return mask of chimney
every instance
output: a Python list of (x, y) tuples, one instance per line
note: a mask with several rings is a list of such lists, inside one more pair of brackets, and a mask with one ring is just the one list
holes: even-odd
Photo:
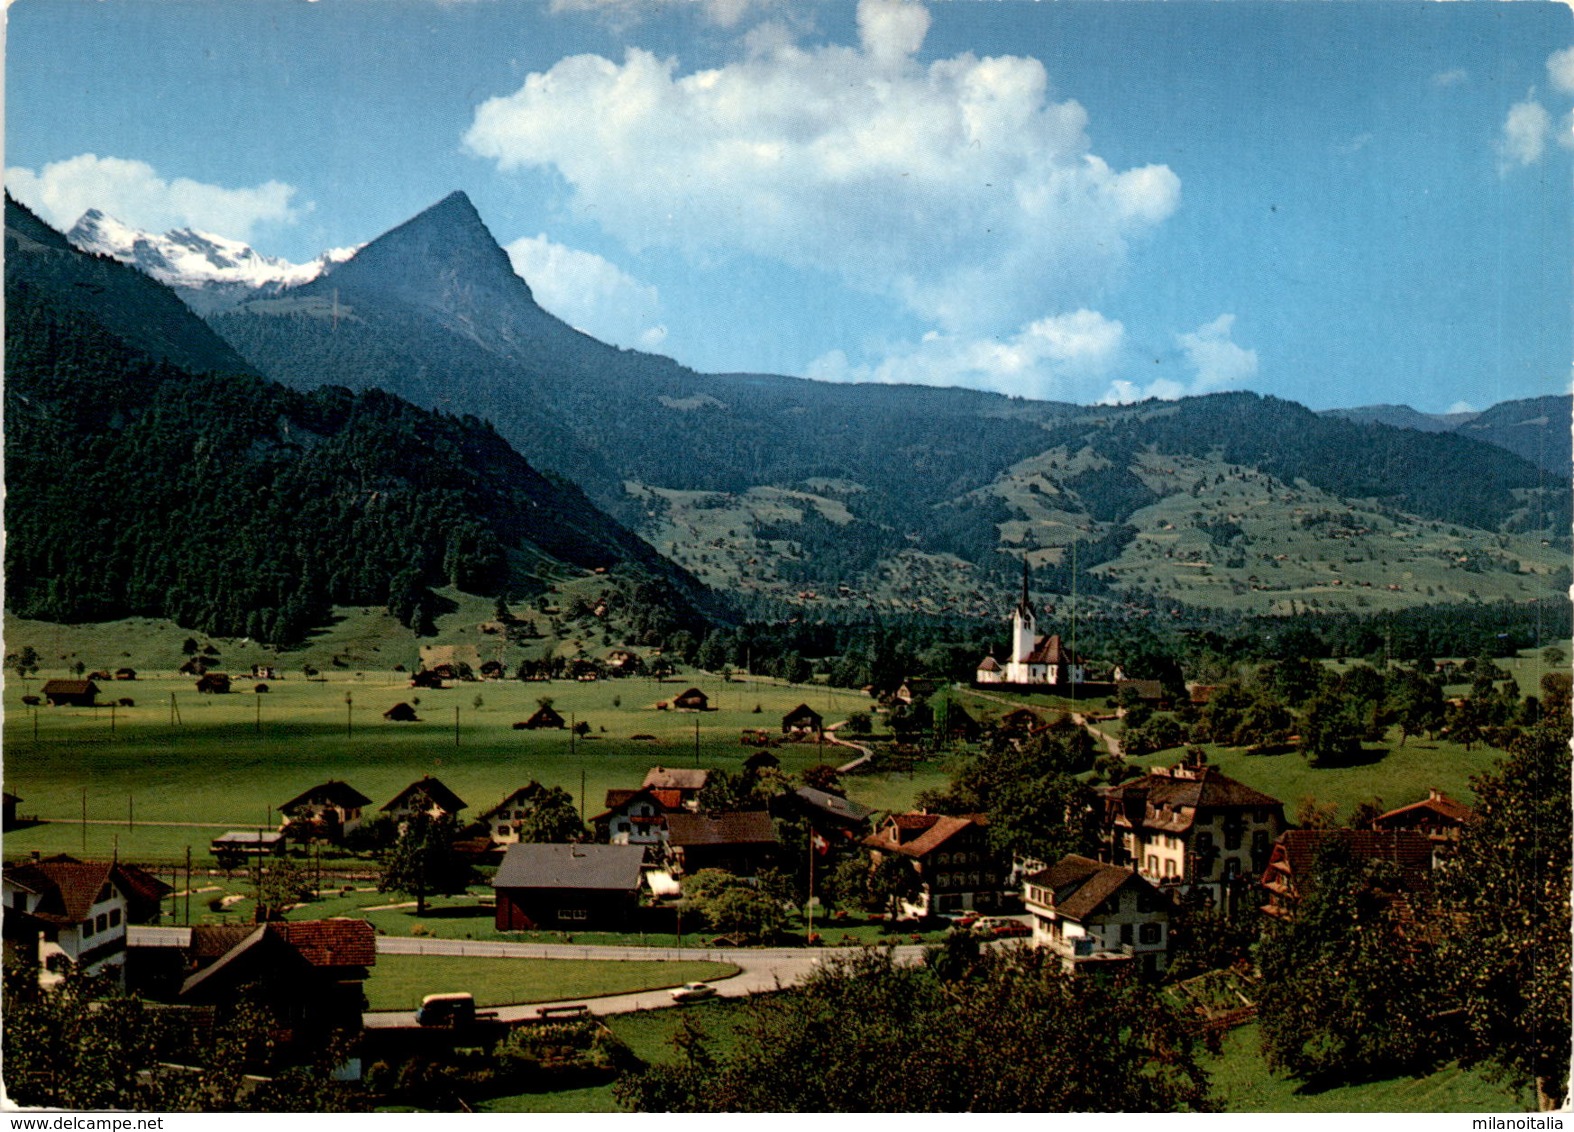
[(1442, 792), (1438, 789), (1434, 787), (1429, 787), (1429, 801), (1440, 801), (1442, 797)]

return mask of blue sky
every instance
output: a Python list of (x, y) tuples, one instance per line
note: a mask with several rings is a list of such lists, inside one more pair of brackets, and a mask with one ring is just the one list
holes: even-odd
[(547, 308), (611, 342), (663, 352), (699, 369), (976, 386), (1025, 396), (1088, 402), (1247, 388), (1323, 407), (1400, 401), (1431, 412), (1568, 389), (1571, 353), (1570, 109), (1574, 109), (1574, 35), (1568, 7), (1552, 4), (1209, 4), (730, 0), (318, 0), (19, 0), (7, 13), (6, 184), (63, 228), (90, 205), (152, 231), (190, 224), (295, 261), (372, 238), (457, 188), (465, 190)]

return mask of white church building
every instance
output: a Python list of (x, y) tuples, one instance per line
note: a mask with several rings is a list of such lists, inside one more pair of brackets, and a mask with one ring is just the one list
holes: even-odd
[(1006, 684), (1066, 686), (1085, 682), (1084, 667), (1063, 644), (1059, 635), (1039, 636), (1035, 617), (1029, 600), (1027, 568), (1024, 564), (1022, 596), (1011, 617), (1012, 633), (1009, 659), (1002, 663), (989, 655), (978, 666), (975, 678), (978, 684)]

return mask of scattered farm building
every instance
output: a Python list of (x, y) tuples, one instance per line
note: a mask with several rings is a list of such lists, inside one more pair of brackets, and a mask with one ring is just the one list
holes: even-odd
[(466, 803), (438, 779), (430, 776), (424, 776), (419, 780), (409, 785), (382, 807), (382, 812), (397, 822), (407, 821), (418, 814), (424, 814), (429, 817), (457, 816), (459, 812), (466, 808)]
[(1355, 862), (1382, 861), (1394, 865), (1396, 888), (1389, 896), (1400, 897), (1412, 903), (1427, 899), (1431, 893), (1432, 842), (1411, 828), (1388, 832), (1373, 830), (1330, 829), (1286, 831), (1276, 842), (1259, 882), (1267, 894), (1263, 912), (1278, 919), (1290, 919), (1314, 880), (1321, 855), (1328, 850), (1341, 851)]
[(566, 720), (548, 704), (542, 704), (534, 714), (520, 724), (516, 724), (516, 729), (534, 730), (539, 729), (562, 729), (567, 727)]
[(329, 780), (306, 791), (280, 806), (279, 810), (284, 819), (282, 830), (291, 839), (321, 838), (336, 843), (361, 824), (363, 807), (371, 805), (371, 800), (344, 782), (337, 780)]
[(708, 696), (701, 690), (696, 687), (691, 687), (671, 700), (672, 706), (675, 710), (702, 711), (710, 711)]
[(401, 701), (383, 713), (383, 718), (388, 721), (399, 722), (420, 722), (419, 718), (411, 704)]
[(41, 694), (50, 706), (77, 706), (90, 707), (95, 706), (100, 690), (93, 681), (78, 679), (52, 679), (45, 682), (41, 689)]
[(823, 731), (823, 717), (805, 703), (802, 703), (783, 716), (781, 729), (783, 735), (810, 735), (818, 737)]

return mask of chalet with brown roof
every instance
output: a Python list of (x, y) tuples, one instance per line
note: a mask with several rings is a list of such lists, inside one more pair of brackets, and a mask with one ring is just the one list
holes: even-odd
[(137, 673), (135, 669), (127, 667), (123, 667), (115, 670), (113, 679), (125, 681), (133, 681), (137, 679)]
[(1428, 798), (1387, 812), (1373, 820), (1373, 828), (1385, 831), (1412, 830), (1427, 838), (1434, 848), (1434, 859), (1438, 850), (1445, 850), (1457, 843), (1464, 827), (1475, 822), (1477, 818), (1475, 811), (1435, 788), (1430, 788)]
[(1112, 864), (1134, 868), (1142, 877), (1183, 897), (1222, 904), (1266, 868), (1272, 845), (1285, 828), (1282, 803), (1201, 763), (1183, 763), (1170, 768), (1153, 768), (1149, 773), (1101, 791), (1103, 802), (1101, 821), (1102, 854)]
[(917, 899), (904, 905), (910, 915), (955, 914), (973, 910), (992, 911), (999, 906), (1007, 872), (1006, 862), (988, 845), (987, 818), (982, 815), (954, 816), (909, 812), (888, 815), (863, 842), (877, 861), (890, 854), (909, 861), (920, 879), (920, 891)]
[(675, 798), (678, 804), (673, 809), (695, 810), (698, 806), (698, 796), (708, 781), (709, 771), (704, 769), (670, 768), (656, 766), (649, 771), (640, 787), (661, 792), (670, 792), (662, 796), (664, 805), (670, 799)]
[(281, 829), (292, 839), (320, 838), (335, 843), (361, 825), (363, 808), (372, 804), (370, 799), (340, 780), (330, 780), (311, 788), (280, 806), (279, 811), (283, 818)]
[(908, 704), (924, 700), (933, 695), (940, 687), (940, 681), (926, 678), (907, 678), (897, 689), (895, 695), (896, 700)]
[(548, 789), (535, 780), (525, 786), (516, 789), (498, 803), (481, 814), (475, 821), (484, 828), (486, 836), (491, 845), (506, 845), (518, 843), (521, 837), (522, 823), (534, 809), (540, 798), (548, 793)]
[(754, 876), (762, 869), (773, 864), (778, 857), (780, 846), (770, 814), (765, 811), (743, 811), (713, 814), (679, 812), (666, 815), (667, 835), (667, 852), (676, 872), (691, 875), (703, 869), (718, 869), (740, 876)]
[(676, 710), (707, 711), (711, 710), (709, 704), (707, 695), (701, 690), (696, 687), (691, 687), (671, 700), (672, 708)]
[(221, 1020), (246, 1000), (257, 1002), (272, 1012), (277, 1027), (269, 1033), (279, 1055), (294, 1056), (326, 1046), (335, 1034), (361, 1030), (365, 980), (376, 961), (375, 928), (362, 919), (333, 918), (314, 921), (271, 922), (238, 932), (209, 933), (192, 927), (187, 946), (182, 950), (187, 972), (176, 995), (177, 1002), (215, 1007)]
[(406, 821), (418, 814), (424, 814), (429, 817), (457, 816), (466, 807), (466, 803), (438, 779), (424, 775), (419, 781), (413, 782), (382, 807), (382, 812), (397, 822)]
[(92, 680), (51, 679), (45, 682), (41, 689), (41, 694), (50, 706), (74, 706), (91, 707), (95, 705), (100, 690)]
[(567, 727), (567, 721), (547, 703), (540, 706), (536, 712), (520, 724), (515, 724), (516, 728), (532, 730), (541, 729), (563, 729)]
[(666, 816), (682, 809), (683, 798), (678, 791), (643, 787), (639, 789), (609, 789), (606, 793), (604, 811), (591, 818), (597, 841), (608, 844), (629, 844), (643, 846), (661, 846), (666, 844), (667, 836)]
[(804, 702), (783, 716), (781, 730), (783, 735), (812, 736), (818, 737), (823, 731), (823, 717)]
[(0, 875), (0, 898), (5, 913), (0, 923), (5, 938), (26, 947), (41, 963), (41, 981), (54, 981), (59, 963), (67, 960), (85, 974), (123, 978), (128, 924), (157, 922), (162, 898), (172, 888), (137, 867), (116, 862), (90, 862), (60, 855), (7, 868)]
[(196, 691), (205, 694), (228, 694), (231, 690), (231, 679), (229, 675), (224, 673), (207, 673), (200, 676), (196, 684)]
[(1047, 869), (1029, 875), (1024, 882), (1024, 905), (1033, 918), (1033, 944), (1057, 954), (1067, 972), (1092, 965), (1139, 963), (1145, 974), (1156, 974), (1166, 969), (1171, 901), (1166, 894), (1128, 868), (1106, 864), (1078, 855), (1068, 855)]
[(1411, 904), (1430, 900), (1431, 890), (1432, 844), (1415, 830), (1378, 831), (1374, 830), (1287, 830), (1276, 842), (1259, 882), (1266, 893), (1263, 913), (1288, 920), (1315, 881), (1320, 854), (1334, 848), (1342, 849), (1353, 860), (1362, 862), (1383, 861), (1394, 866), (1394, 895)]

